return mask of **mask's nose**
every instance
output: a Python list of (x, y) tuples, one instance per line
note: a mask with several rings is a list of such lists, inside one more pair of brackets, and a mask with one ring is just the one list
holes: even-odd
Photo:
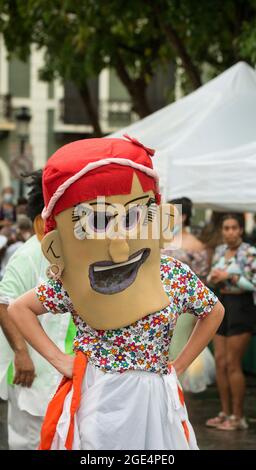
[(129, 247), (125, 239), (120, 237), (121, 236), (116, 236), (116, 237), (110, 240), (109, 249), (109, 253), (111, 258), (115, 263), (128, 261), (129, 255)]

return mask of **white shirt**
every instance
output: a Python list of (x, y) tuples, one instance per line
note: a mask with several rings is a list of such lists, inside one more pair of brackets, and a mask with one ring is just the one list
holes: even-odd
[[(39, 283), (46, 280), (46, 270), (48, 266), (48, 262), (45, 258), (42, 253), (40, 244), (36, 236), (33, 236), (17, 250), (11, 258), (8, 264), (3, 278), (0, 284), (0, 303), (4, 304), (8, 304), (24, 293), (35, 287)], [(44, 416), (48, 403), (54, 394), (61, 378), (60, 374), (40, 355), (31, 347), (28, 345), (29, 352), (35, 366), (36, 376), (31, 388), (15, 386), (19, 408), (35, 416)], [(71, 318), (69, 313), (59, 316), (52, 315), (50, 312), (37, 317), (46, 333), (62, 351), (71, 352), (67, 350), (67, 337), (68, 329), (71, 329), (70, 333), (73, 333), (74, 325), (70, 324)], [(7, 399), (7, 372), (13, 359), (14, 355), (0, 327), (0, 395), (3, 399)]]

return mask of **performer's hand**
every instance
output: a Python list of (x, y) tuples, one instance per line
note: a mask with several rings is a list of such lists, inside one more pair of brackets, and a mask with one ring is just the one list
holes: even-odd
[(63, 354), (63, 352), (54, 362), (53, 364), (60, 373), (66, 377), (71, 378), (72, 378), (73, 374), (74, 357), (71, 356), (67, 354)]
[(31, 387), (35, 377), (35, 368), (32, 360), (27, 350), (23, 350), (21, 351), (17, 351), (15, 354), (14, 360), (15, 372), (13, 383), (16, 385), (20, 385), (24, 387)]

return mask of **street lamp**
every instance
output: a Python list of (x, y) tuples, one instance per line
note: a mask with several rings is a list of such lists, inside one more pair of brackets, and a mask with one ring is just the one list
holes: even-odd
[[(15, 116), (17, 124), (17, 132), (19, 139), (20, 143), (19, 152), (20, 167), (23, 164), (26, 157), (25, 151), (26, 145), (26, 141), (28, 140), (29, 134), (29, 124), (31, 119), (31, 115), (29, 109), (26, 107), (21, 107), (17, 112)], [(23, 197), (24, 195), (24, 185), (22, 177), (20, 177), (19, 184), (19, 197)]]

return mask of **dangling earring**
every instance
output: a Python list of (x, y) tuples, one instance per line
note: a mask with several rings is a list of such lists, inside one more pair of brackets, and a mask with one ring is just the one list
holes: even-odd
[(48, 279), (54, 280), (58, 280), (60, 278), (62, 271), (61, 267), (60, 266), (56, 264), (53, 264), (49, 266), (46, 271), (46, 276), (47, 274)]

